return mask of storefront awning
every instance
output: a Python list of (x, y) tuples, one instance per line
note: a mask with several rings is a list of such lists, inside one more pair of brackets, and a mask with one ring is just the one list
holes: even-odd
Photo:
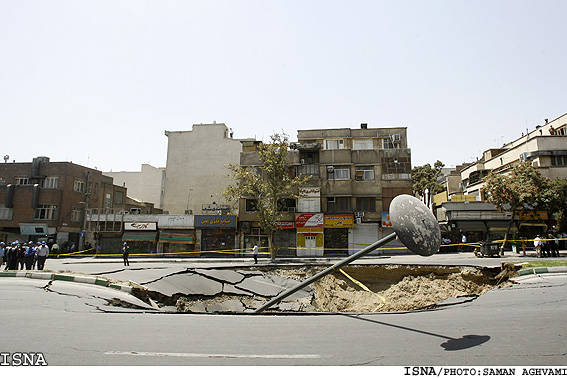
[(194, 244), (196, 240), (195, 231), (191, 230), (165, 230), (160, 232), (159, 241), (161, 243), (179, 243)]
[(155, 231), (125, 231), (122, 238), (123, 241), (156, 241), (157, 237), (157, 232)]

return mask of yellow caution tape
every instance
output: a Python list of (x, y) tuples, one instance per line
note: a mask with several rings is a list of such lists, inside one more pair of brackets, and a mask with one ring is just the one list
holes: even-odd
[(341, 269), (339, 269), (339, 271), (353, 282), (358, 285), (364, 290), (368, 292), (372, 293), (378, 296), (381, 300), (382, 301), (380, 305), (373, 310), (373, 312), (375, 312), (386, 304), (386, 299), (380, 295), (372, 291), (367, 287), (363, 284), (350, 276), (347, 274)]

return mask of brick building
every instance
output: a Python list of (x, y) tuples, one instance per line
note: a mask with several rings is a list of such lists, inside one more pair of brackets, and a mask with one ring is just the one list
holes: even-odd
[(49, 157), (35, 157), (32, 162), (20, 163), (0, 163), (0, 203), (0, 239), (7, 242), (36, 240), (46, 240), (50, 243), (57, 243), (61, 246), (74, 243), (78, 250), (85, 241), (94, 244), (92, 237), (80, 232), (85, 230), (85, 210), (89, 208), (124, 209), (127, 205), (127, 188), (114, 185), (112, 178), (103, 175), (101, 171), (85, 167), (69, 162), (50, 162)]

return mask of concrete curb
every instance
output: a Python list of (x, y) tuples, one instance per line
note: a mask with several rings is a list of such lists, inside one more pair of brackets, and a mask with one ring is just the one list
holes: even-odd
[(561, 266), (562, 267), (536, 268), (522, 269), (517, 272), (521, 276), (530, 275), (534, 275), (550, 273), (550, 274), (563, 273), (567, 273), (567, 267)]
[(20, 277), (34, 279), (55, 281), (56, 280), (96, 285), (116, 289), (128, 293), (132, 293), (134, 287), (129, 286), (114, 284), (106, 279), (96, 277), (80, 275), (61, 274), (44, 272), (24, 271), (0, 271), (0, 277)]

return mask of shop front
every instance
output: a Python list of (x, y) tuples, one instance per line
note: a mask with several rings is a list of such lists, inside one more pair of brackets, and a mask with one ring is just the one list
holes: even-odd
[(274, 242), (275, 253), (276, 257), (294, 256), (296, 251), (296, 236), (295, 223), (292, 221), (284, 221), (276, 223), (277, 230), (274, 234)]
[(158, 248), (158, 253), (167, 255), (176, 254), (182, 254), (193, 253), (190, 255), (194, 255), (196, 243), (196, 232), (194, 228), (194, 215), (159, 215), (158, 220), (159, 233)]
[(324, 215), (324, 255), (341, 256), (346, 256), (349, 252), (349, 231), (354, 227), (354, 216), (351, 214), (347, 214), (343, 215)]
[(237, 217), (228, 215), (218, 215), (214, 216), (204, 215), (195, 215), (195, 226), (198, 241), (200, 237), (200, 252), (202, 256), (223, 256), (236, 253), (237, 237)]
[(128, 243), (131, 254), (155, 254), (157, 251), (157, 237), (158, 231), (156, 222), (124, 222), (124, 232), (122, 238), (123, 241)]
[(296, 224), (297, 238), (297, 256), (324, 256), (324, 217), (323, 213), (309, 213), (307, 214), (301, 214), (297, 215), (295, 223)]

